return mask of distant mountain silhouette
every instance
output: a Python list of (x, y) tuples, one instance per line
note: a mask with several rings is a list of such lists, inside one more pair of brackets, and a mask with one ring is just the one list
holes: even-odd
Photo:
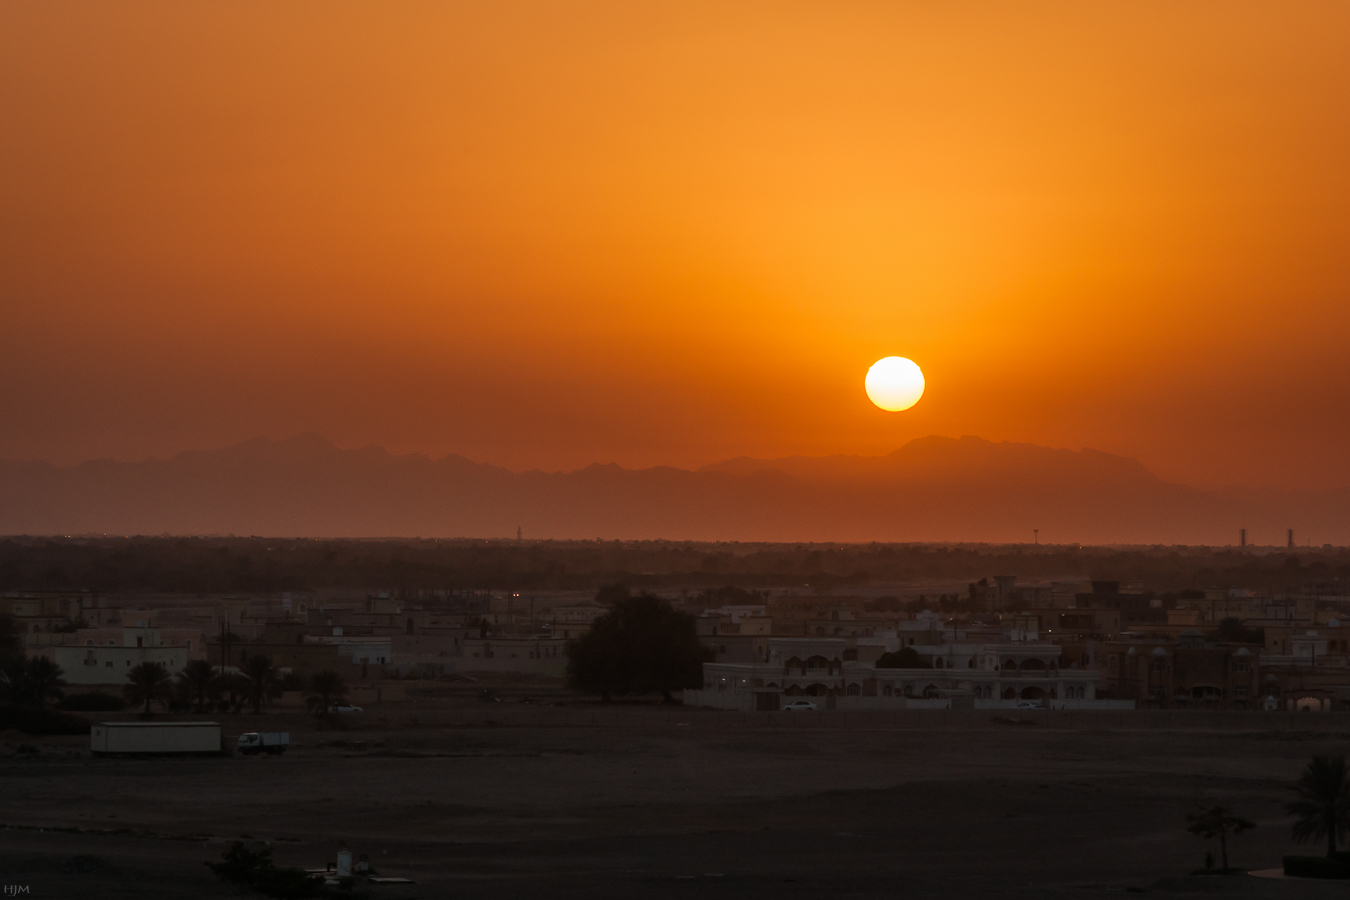
[(1073, 451), (971, 438), (918, 438), (888, 456), (789, 457), (771, 460), (737, 458), (691, 471), (668, 467), (633, 470), (601, 464), (566, 473), (516, 472), (454, 456), (393, 455), (378, 447), (340, 449), (315, 434), (278, 441), (255, 438), (230, 447), (135, 463), (96, 460), (65, 468), (39, 462), (0, 462), (0, 534), (251, 534), (275, 536), (510, 537), (520, 524), (527, 538), (571, 538), (778, 541), (1029, 541), (1035, 527), (1044, 543), (1232, 543), (1241, 525), (1255, 538), (1273, 542), (1289, 526), (1321, 543), (1350, 541), (1350, 490), (1303, 494), (1245, 491), (1207, 492), (1161, 481), (1136, 460), (1091, 450)]

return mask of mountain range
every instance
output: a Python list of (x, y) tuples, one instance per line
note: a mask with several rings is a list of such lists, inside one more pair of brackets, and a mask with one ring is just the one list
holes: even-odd
[(0, 461), (0, 534), (219, 534), (333, 537), (514, 537), (520, 527), (526, 538), (864, 542), (1032, 542), (1037, 528), (1041, 543), (1231, 544), (1244, 526), (1255, 541), (1283, 543), (1286, 527), (1319, 543), (1350, 543), (1350, 488), (1315, 493), (1237, 489), (1210, 492), (1161, 480), (1136, 460), (1088, 449), (1075, 451), (965, 437), (919, 437), (887, 456), (737, 458), (691, 470), (663, 466), (637, 470), (598, 464), (570, 472), (517, 472), (455, 456), (394, 455), (378, 447), (343, 449), (314, 434), (278, 441), (256, 438), (220, 450), (184, 452), (170, 459), (129, 462), (94, 460), (67, 467), (32, 461)]

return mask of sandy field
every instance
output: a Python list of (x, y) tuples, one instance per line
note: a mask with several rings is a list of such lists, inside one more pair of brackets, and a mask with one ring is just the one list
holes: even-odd
[[(280, 758), (95, 759), (87, 752), (87, 738), (38, 738), (3, 732), (0, 883), (28, 888), (26, 896), (59, 898), (238, 897), (203, 866), (237, 837), (270, 841), (278, 864), (318, 867), (332, 860), (343, 841), (383, 874), (412, 878), (416, 885), (370, 885), (371, 898), (774, 897), (1090, 897), (1141, 892), (1171, 896), (1341, 897), (1344, 884), (1188, 875), (1202, 865), (1207, 844), (1183, 831), (1185, 814), (1200, 804), (1226, 804), (1259, 824), (1230, 843), (1231, 864), (1248, 869), (1278, 868), (1282, 854), (1299, 852), (1282, 811), (1289, 784), (1313, 753), (1345, 753), (1350, 722), (1332, 716), (1242, 715), (1130, 720), (1128, 713), (1094, 719), (979, 713), (925, 717), (747, 714), (644, 705), (485, 703), (460, 689), (375, 707), (328, 727), (293, 712), (219, 717), (227, 736), (253, 730), (289, 730), (295, 746)], [(37, 755), (13, 753), (20, 742), (39, 747)]]

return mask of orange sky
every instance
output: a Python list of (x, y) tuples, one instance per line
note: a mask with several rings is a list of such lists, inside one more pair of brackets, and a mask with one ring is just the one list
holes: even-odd
[[(1133, 454), (1164, 477), (1200, 484), (1350, 485), (1350, 5), (1225, 3), (977, 4), (145, 4), (7, 3), (0, 7), (0, 456), (73, 461), (103, 454), (128, 459), (316, 430), (340, 444), (463, 455), (516, 467), (570, 468), (596, 461), (690, 466), (738, 455), (885, 453), (916, 435), (963, 434)], [(867, 366), (892, 353), (916, 359), (928, 378), (926, 397), (905, 414), (876, 411), (861, 390)]]

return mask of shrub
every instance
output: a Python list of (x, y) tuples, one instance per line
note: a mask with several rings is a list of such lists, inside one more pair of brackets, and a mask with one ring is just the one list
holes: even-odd
[(322, 877), (312, 876), (299, 868), (278, 868), (271, 859), (271, 850), (264, 847), (251, 847), (240, 841), (236, 841), (222, 854), (222, 862), (205, 863), (222, 881), (247, 886), (268, 896), (291, 900), (324, 896), (327, 892)]
[(875, 663), (875, 668), (931, 668), (931, 663), (911, 647), (906, 646), (895, 652), (883, 653)]
[(127, 704), (123, 699), (103, 691), (94, 691), (88, 693), (67, 695), (58, 705), (59, 709), (71, 711), (94, 712), (110, 712), (123, 710)]
[(49, 709), (36, 707), (4, 706), (0, 708), (0, 730), (14, 729), (30, 735), (71, 735), (90, 734), (90, 723), (79, 717)]
[(1340, 860), (1321, 856), (1284, 856), (1283, 861), (1285, 874), (1289, 876), (1311, 878), (1334, 879), (1350, 879), (1350, 866)]

